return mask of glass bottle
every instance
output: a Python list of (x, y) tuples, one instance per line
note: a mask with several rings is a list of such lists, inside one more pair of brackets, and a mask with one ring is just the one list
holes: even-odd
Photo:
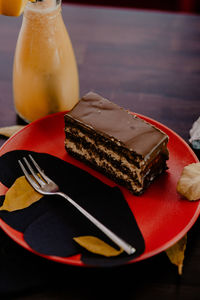
[(46, 115), (60, 111), (72, 109), (74, 105), (78, 102), (79, 96), (79, 82), (76, 62), (72, 45), (61, 15), (61, 0), (36, 0), (35, 4), (29, 1), (25, 7), (22, 24), (17, 43), (15, 54), (13, 70), (13, 88), (15, 109), (18, 115), (27, 122), (31, 122)]

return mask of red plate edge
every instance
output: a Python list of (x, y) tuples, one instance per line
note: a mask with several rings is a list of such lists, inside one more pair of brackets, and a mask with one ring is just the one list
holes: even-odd
[[(77, 266), (87, 266), (80, 261), (80, 254), (72, 257), (60, 257), (44, 255), (36, 252), (31, 248), (27, 245), (22, 236), (20, 236), (19, 232), (15, 230), (8, 225), (2, 220), (0, 218), (0, 226), (12, 239), (23, 247), (32, 252), (40, 256), (59, 262)], [(174, 237), (156, 249), (147, 253), (144, 252), (141, 256), (129, 262), (130, 263), (137, 262), (155, 255), (165, 250), (174, 244), (184, 236), (194, 224), (198, 217), (200, 213), (200, 201), (197, 201), (193, 204), (197, 206), (194, 214), (187, 226)], [(161, 123), (150, 118), (140, 114), (134, 113), (134, 114), (148, 122), (164, 131), (166, 134), (170, 134), (176, 137), (187, 149), (193, 159), (191, 163), (199, 161), (195, 154), (186, 142), (177, 134), (172, 130)], [(5, 148), (14, 138), (20, 134), (22, 134), (24, 130), (28, 127), (32, 126), (36, 123), (44, 121), (48, 119), (62, 115), (64, 116), (65, 112), (61, 112), (46, 116), (27, 125), (11, 137), (4, 143), (0, 149), (0, 157), (7, 152)], [(18, 146), (17, 149), (21, 149)], [(122, 190), (123, 192), (123, 187)]]

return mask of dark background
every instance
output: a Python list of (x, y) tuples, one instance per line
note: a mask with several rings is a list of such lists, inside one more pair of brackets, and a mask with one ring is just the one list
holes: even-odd
[(150, 0), (120, 0), (116, 1), (112, 0), (63, 0), (63, 2), (70, 3), (71, 3), (98, 5), (106, 6), (121, 7), (137, 8), (166, 11), (177, 12), (196, 13), (200, 14), (200, 1), (198, 0), (170, 0), (164, 1), (154, 0), (148, 1)]

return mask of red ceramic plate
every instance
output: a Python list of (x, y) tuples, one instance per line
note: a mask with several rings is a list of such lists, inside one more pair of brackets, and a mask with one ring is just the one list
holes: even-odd
[[(157, 254), (165, 250), (183, 237), (192, 226), (198, 217), (200, 210), (200, 201), (190, 202), (181, 198), (176, 191), (176, 185), (184, 166), (198, 161), (195, 155), (182, 138), (165, 126), (149, 118), (139, 115), (143, 119), (153, 124), (165, 132), (169, 137), (169, 142), (168, 146), (170, 157), (168, 164), (169, 170), (153, 183), (143, 195), (138, 197), (131, 195), (126, 189), (121, 188), (125, 198), (129, 205), (137, 221), (145, 240), (146, 247), (144, 253), (139, 257), (131, 261), (134, 262), (142, 260)], [(42, 152), (51, 154), (71, 163), (87, 171), (107, 184), (112, 186), (116, 185), (112, 181), (69, 156), (66, 152), (64, 146), (64, 112), (51, 115), (30, 124), (10, 138), (0, 149), (0, 156), (9, 151), (20, 149)], [(34, 252), (25, 242), (22, 234), (8, 226), (4, 221), (0, 219), (0, 226), (10, 237), (22, 246), (31, 251)], [(54, 256), (45, 256), (46, 258), (67, 264), (84, 266), (80, 259), (80, 255), (65, 258)], [(5, 194), (7, 188), (0, 183), (0, 195)]]

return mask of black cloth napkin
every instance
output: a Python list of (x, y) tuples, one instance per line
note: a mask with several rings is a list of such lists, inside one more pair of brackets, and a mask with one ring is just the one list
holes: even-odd
[[(25, 209), (13, 212), (1, 211), (0, 216), (5, 222), (15, 229), (23, 233), (25, 241), (29, 244), (31, 248), (42, 254), (66, 257), (81, 253), (81, 259), (86, 265), (95, 266), (115, 266), (123, 264), (142, 254), (145, 247), (144, 240), (134, 217), (119, 188), (115, 187), (113, 188), (108, 186), (88, 173), (58, 158), (47, 154), (19, 150), (8, 152), (0, 158), (0, 180), (5, 186), (10, 187), (19, 176), (23, 175), (17, 160), (31, 153), (38, 163), (45, 171), (47, 175), (59, 184), (61, 190), (66, 193), (89, 212), (125, 240), (134, 246), (137, 250), (135, 254), (128, 256), (125, 252), (117, 257), (105, 258), (103, 256), (92, 254), (78, 245), (73, 239), (73, 237), (88, 235), (96, 236), (112, 245), (109, 239), (103, 234), (89, 221), (76, 210), (70, 203), (58, 196), (46, 196), (37, 202)], [(0, 197), (0, 205), (3, 203), (4, 197)]]

